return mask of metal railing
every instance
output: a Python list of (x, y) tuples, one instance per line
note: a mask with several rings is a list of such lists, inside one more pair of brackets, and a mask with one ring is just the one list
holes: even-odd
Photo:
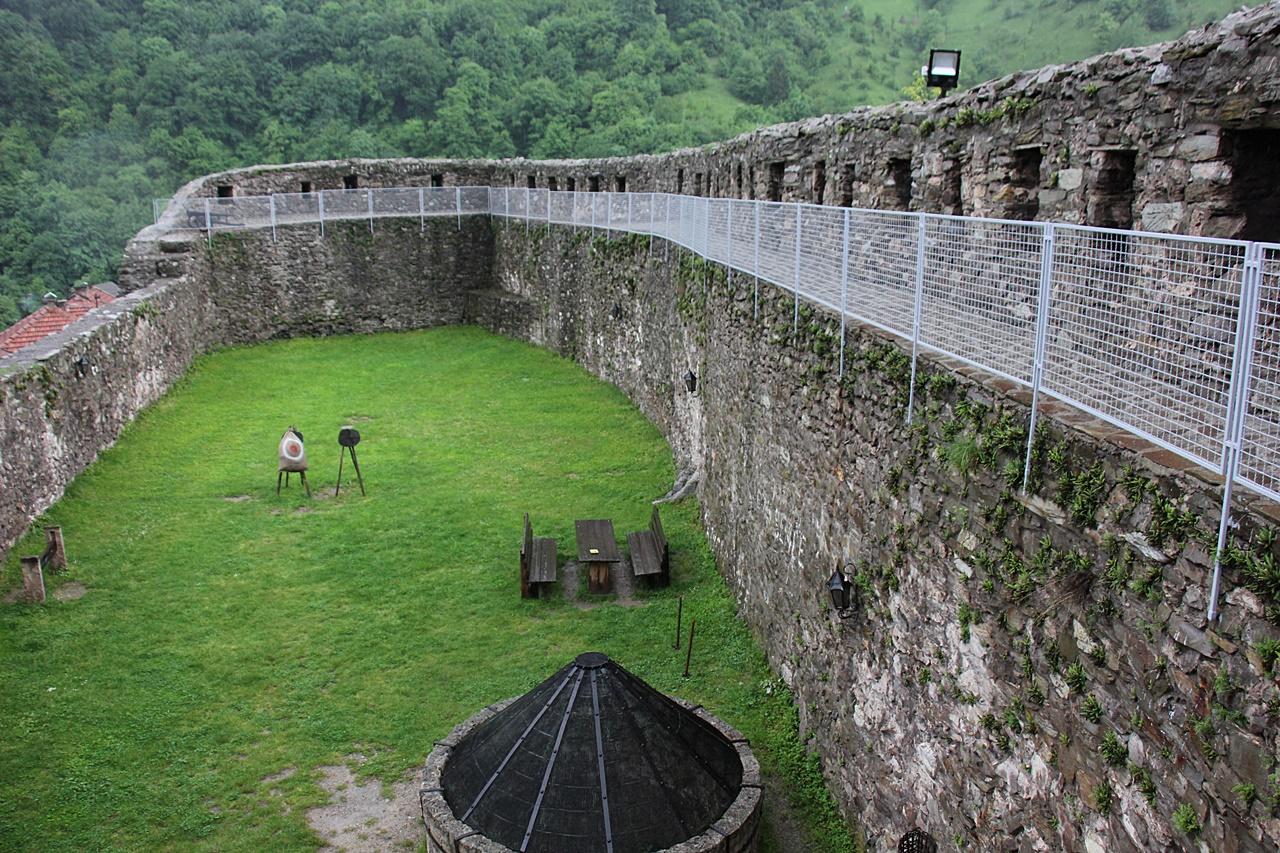
[[(159, 224), (215, 230), (297, 224), (342, 219), (417, 218), (485, 214), (537, 224), (577, 226), (660, 237), (754, 279), (756, 315), (761, 280), (793, 293), (793, 323), (798, 325), (800, 300), (826, 307), (841, 317), (840, 376), (844, 371), (844, 324), (852, 319), (909, 340), (912, 354), (907, 423), (913, 417), (916, 364), (921, 350), (948, 356), (1030, 390), (1033, 402), (1022, 485), (1029, 475), (1039, 400), (1055, 398), (1225, 476), (1218, 554), (1225, 546), (1233, 486), (1240, 485), (1280, 502), (1280, 245), (1068, 225), (655, 193), (561, 192), (533, 188), (465, 187), (366, 189), (224, 199), (190, 198), (165, 210)], [(1209, 618), (1216, 617), (1220, 563), (1215, 563)]]

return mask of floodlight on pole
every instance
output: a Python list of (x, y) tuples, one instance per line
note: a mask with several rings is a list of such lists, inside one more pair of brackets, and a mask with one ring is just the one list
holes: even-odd
[(921, 70), (928, 86), (939, 88), (944, 96), (951, 90), (957, 87), (959, 74), (961, 54), (961, 50), (941, 49), (934, 48), (930, 50), (929, 63)]

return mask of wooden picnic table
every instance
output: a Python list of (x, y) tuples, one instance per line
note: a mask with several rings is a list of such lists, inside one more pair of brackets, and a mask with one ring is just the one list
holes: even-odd
[(588, 566), (589, 589), (593, 592), (607, 592), (609, 588), (609, 573), (610, 563), (621, 562), (622, 556), (617, 546), (613, 523), (609, 519), (575, 520), (575, 530), (579, 562)]

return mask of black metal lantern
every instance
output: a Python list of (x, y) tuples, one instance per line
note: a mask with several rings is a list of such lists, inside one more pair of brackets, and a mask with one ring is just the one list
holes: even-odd
[(856, 604), (852, 579), (837, 565), (827, 584), (827, 589), (832, 598), (832, 602), (840, 618), (848, 618), (852, 616)]
[(944, 97), (951, 89), (957, 88), (961, 55), (960, 49), (930, 49), (930, 55), (928, 65), (923, 69), (927, 86), (939, 88)]
[(684, 383), (687, 390), (690, 394), (697, 394), (697, 376), (692, 370), (688, 370), (684, 375)]

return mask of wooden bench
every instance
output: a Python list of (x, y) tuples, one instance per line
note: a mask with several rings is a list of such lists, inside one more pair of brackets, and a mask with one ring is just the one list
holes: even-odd
[(556, 581), (557, 560), (556, 555), (556, 540), (549, 538), (534, 538), (528, 513), (524, 513), (524, 530), (520, 553), (520, 580), (521, 596), (525, 598), (537, 598), (545, 586)]
[(670, 559), (668, 542), (663, 531), (658, 508), (654, 507), (652, 513), (649, 529), (627, 534), (627, 541), (630, 552), (633, 572), (637, 578), (643, 578), (659, 586), (666, 586), (670, 580)]

